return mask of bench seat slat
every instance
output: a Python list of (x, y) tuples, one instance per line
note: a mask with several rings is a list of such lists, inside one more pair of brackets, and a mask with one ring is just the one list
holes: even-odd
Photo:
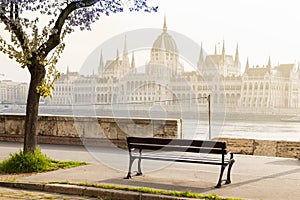
[(183, 146), (167, 145), (166, 146), (160, 145), (140, 144), (133, 143), (135, 144), (130, 144), (130, 148), (151, 150), (158, 151), (156, 150), (165, 151), (174, 151), (185, 152), (204, 153), (221, 154), (225, 154), (227, 153), (225, 149), (218, 148), (214, 148), (196, 147)]
[(135, 143), (149, 144), (172, 145), (193, 146), (197, 146), (213, 148), (226, 148), (226, 144), (225, 142), (209, 141), (192, 140), (184, 139), (178, 139), (152, 138), (144, 138), (132, 137), (128, 137), (127, 140), (128, 144)]

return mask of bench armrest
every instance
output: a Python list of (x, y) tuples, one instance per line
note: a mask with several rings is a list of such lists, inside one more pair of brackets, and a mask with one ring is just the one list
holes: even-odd
[(228, 152), (227, 155), (227, 157), (228, 155), (230, 159), (233, 159), (233, 153), (232, 152)]

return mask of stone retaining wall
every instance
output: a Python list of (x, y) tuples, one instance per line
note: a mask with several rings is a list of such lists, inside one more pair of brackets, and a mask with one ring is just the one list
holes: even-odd
[[(181, 121), (175, 119), (161, 120), (157, 119), (153, 120), (147, 119), (141, 119), (109, 118), (105, 117), (101, 118), (91, 117), (76, 117), (54, 116), (40, 116), (37, 130), (39, 143), (58, 144), (84, 145), (101, 146), (110, 146), (115, 145), (121, 147), (126, 147), (125, 137), (130, 136), (156, 137), (177, 138), (181, 136)], [(234, 153), (241, 154), (265, 156), (271, 156), (295, 158), (300, 158), (300, 142), (280, 141), (276, 141), (249, 139), (220, 138), (221, 141), (226, 141), (228, 150)], [(23, 142), (24, 126), (25, 116), (21, 115), (0, 115), (0, 141)]]
[(288, 158), (300, 158), (300, 142), (284, 141), (272, 141), (266, 140), (246, 139), (224, 138), (219, 138), (218, 140), (222, 141), (226, 141), (228, 150), (231, 152), (239, 154), (255, 155), (262, 156), (287, 157)]
[[(169, 138), (177, 138), (181, 133), (181, 121), (174, 119), (128, 119), (123, 118), (93, 117), (78, 117), (56, 116), (39, 116), (37, 129), (38, 141), (40, 143), (60, 144), (89, 145), (101, 145), (113, 143), (119, 146), (124, 146), (126, 136), (160, 137)], [(10, 141), (23, 142), (24, 127), (25, 119), (25, 115), (0, 115), (0, 141)]]

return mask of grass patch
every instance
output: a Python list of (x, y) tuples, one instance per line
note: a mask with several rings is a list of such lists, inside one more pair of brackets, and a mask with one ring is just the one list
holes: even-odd
[(13, 183), (18, 181), (14, 178), (10, 178), (5, 180), (6, 182), (10, 182)]
[(178, 191), (163, 190), (150, 188), (144, 187), (136, 187), (124, 186), (108, 184), (102, 184), (82, 183), (74, 183), (66, 181), (62, 181), (64, 182), (49, 182), (52, 183), (65, 184), (81, 186), (91, 187), (107, 189), (111, 189), (129, 191), (145, 193), (151, 194), (164, 195), (180, 197), (195, 198), (199, 199), (214, 200), (242, 200), (238, 198), (230, 198), (220, 197), (219, 195), (215, 194), (201, 194), (193, 192), (187, 191), (184, 192)]
[(20, 151), (16, 153), (12, 154), (10, 154), (9, 158), (1, 162), (0, 163), (0, 172), (5, 173), (28, 173), (37, 172), (54, 171), (52, 170), (71, 168), (83, 165), (84, 165), (88, 164), (84, 162), (68, 161), (60, 161), (54, 160), (48, 157), (44, 154), (42, 154), (40, 148), (37, 148), (35, 153), (34, 154), (32, 153)]

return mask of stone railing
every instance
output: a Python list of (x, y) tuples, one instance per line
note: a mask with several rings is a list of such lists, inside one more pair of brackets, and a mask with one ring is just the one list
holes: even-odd
[[(171, 138), (177, 138), (181, 133), (181, 120), (173, 119), (127, 119), (123, 118), (93, 117), (79, 117), (57, 116), (39, 116), (37, 129), (38, 143), (60, 144), (89, 145), (109, 145), (113, 143), (118, 146), (124, 146), (126, 136), (160, 137)], [(0, 115), (0, 141), (8, 141), (23, 142), (24, 127), (25, 121), (25, 115)]]
[(280, 157), (295, 158), (300, 158), (300, 142), (294, 141), (274, 141), (266, 140), (246, 139), (224, 138), (220, 138), (217, 140), (226, 141), (228, 150), (234, 153), (251, 155), (266, 156)]

